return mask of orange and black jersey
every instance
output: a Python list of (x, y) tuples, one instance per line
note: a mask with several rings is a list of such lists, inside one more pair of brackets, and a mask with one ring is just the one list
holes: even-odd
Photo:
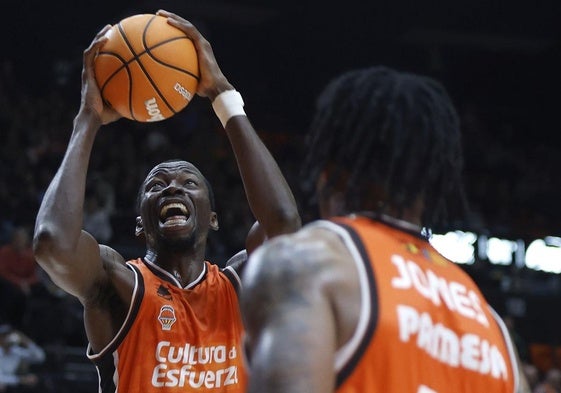
[(361, 312), (354, 336), (336, 353), (337, 393), (374, 392), (395, 393), (492, 392), (513, 393), (518, 384), (518, 372), (512, 346), (504, 325), (488, 304), (474, 282), (462, 269), (439, 254), (421, 234), (408, 231), (391, 223), (360, 216), (348, 216), (314, 224), (338, 234), (351, 253), (360, 277), (361, 299)]
[(230, 266), (223, 269), (206, 261), (202, 273), (195, 281), (183, 288), (173, 276), (153, 263), (142, 259), (126, 262), (135, 274), (136, 282), (130, 309), (122, 327), (112, 342), (99, 353), (95, 354), (88, 347), (88, 356), (94, 363), (98, 371), (101, 393), (127, 392), (160, 393), (194, 391), (243, 393), (245, 389), (247, 380), (245, 359), (243, 351), (243, 326), (239, 309), (237, 293), (240, 283), (238, 272)]

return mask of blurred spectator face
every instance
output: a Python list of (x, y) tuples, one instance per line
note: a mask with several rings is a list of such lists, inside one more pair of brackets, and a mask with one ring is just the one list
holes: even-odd
[(28, 233), (26, 229), (24, 228), (16, 228), (14, 231), (12, 238), (12, 245), (15, 249), (19, 251), (22, 250), (29, 248), (30, 244), (30, 238)]

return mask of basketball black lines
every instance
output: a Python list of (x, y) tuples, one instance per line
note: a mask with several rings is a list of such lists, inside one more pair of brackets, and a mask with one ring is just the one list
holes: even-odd
[(150, 14), (143, 14), (124, 19), (114, 26), (107, 35), (109, 39), (99, 52), (96, 61), (96, 76), (104, 100), (122, 115), (130, 119), (140, 121), (157, 121), (173, 116), (185, 107), (196, 93), (199, 80), (198, 60), (195, 47), (191, 40), (180, 30), (168, 24), (165, 18)]

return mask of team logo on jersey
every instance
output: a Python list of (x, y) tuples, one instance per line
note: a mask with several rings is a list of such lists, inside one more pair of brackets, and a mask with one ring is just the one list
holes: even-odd
[(162, 330), (167, 331), (171, 330), (172, 325), (176, 322), (175, 312), (172, 306), (168, 305), (165, 305), (161, 307), (160, 312), (158, 318), (162, 326)]
[(412, 243), (405, 243), (404, 245), (407, 251), (413, 254), (418, 254), (420, 250), (418, 246)]
[(411, 243), (404, 243), (405, 249), (410, 253), (416, 255), (421, 255), (428, 261), (436, 264), (444, 267), (447, 263), (445, 259), (437, 253), (430, 250), (424, 247), (420, 247), (415, 244)]
[(167, 300), (172, 300), (172, 298), (171, 294), (166, 286), (162, 285), (160, 285), (157, 290), (157, 295)]

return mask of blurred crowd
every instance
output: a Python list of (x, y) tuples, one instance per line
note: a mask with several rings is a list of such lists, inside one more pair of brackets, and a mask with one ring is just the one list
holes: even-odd
[[(44, 378), (49, 348), (67, 346), (85, 348), (80, 307), (75, 300), (58, 289), (34, 262), (30, 242), (36, 213), (44, 191), (60, 163), (79, 102), (77, 89), (53, 88), (39, 94), (21, 88), (12, 62), (5, 60), (0, 65), (0, 156), (3, 162), (0, 171), (0, 392), (49, 391), (49, 381)], [(211, 235), (208, 259), (219, 264), (244, 246), (243, 242), (253, 220), (247, 205), (230, 146), (208, 103), (194, 100), (186, 111), (163, 123), (145, 124), (122, 120), (103, 128), (98, 135), (91, 160), (83, 226), (100, 241), (117, 249), (126, 257), (141, 257), (145, 246), (134, 238), (135, 204), (138, 189), (147, 172), (155, 163), (172, 158), (184, 158), (198, 165), (213, 186), (221, 230)], [(469, 218), (469, 229), (490, 230), (507, 234), (515, 228), (517, 237), (523, 227), (528, 238), (549, 235), (547, 221), (558, 218), (560, 213), (547, 211), (548, 197), (555, 186), (549, 166), (561, 167), (560, 154), (553, 154), (547, 140), (515, 141), (518, 130), (509, 120), (497, 125), (486, 120), (486, 113), (475, 104), (460, 102), (460, 113), (464, 130), (467, 161), (466, 180), (473, 213)], [(259, 133), (278, 161), (294, 191), (306, 221), (314, 215), (299, 190), (298, 169), (303, 143), (302, 130), (272, 131), (258, 128)], [(534, 386), (534, 393), (561, 392), (561, 358), (544, 367), (533, 364), (530, 350), (524, 338), (520, 337), (519, 350), (527, 365), (527, 372)], [(530, 201), (544, 201), (544, 211), (536, 211)], [(521, 211), (512, 216), (513, 203)], [(534, 159), (543, 156), (552, 157), (549, 161)], [(20, 361), (7, 362), (8, 358)]]

